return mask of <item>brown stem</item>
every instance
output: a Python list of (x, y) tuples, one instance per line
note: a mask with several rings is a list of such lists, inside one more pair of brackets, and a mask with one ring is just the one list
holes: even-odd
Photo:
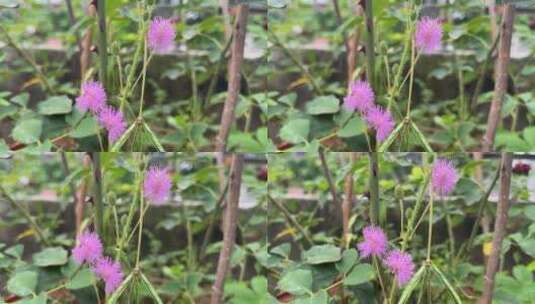
[(249, 8), (248, 4), (240, 4), (236, 9), (236, 16), (237, 20), (235, 24), (232, 44), (231, 49), (231, 56), (228, 68), (228, 85), (227, 96), (221, 118), (219, 133), (216, 140), (216, 152), (224, 152), (226, 149), (226, 144), (230, 129), (235, 118), (235, 108), (239, 97), (241, 77), (240, 71), (244, 55), (244, 48)]
[(223, 303), (223, 295), (225, 278), (229, 268), (230, 259), (235, 242), (238, 217), (238, 212), (243, 165), (243, 156), (239, 154), (233, 154), (232, 160), (227, 203), (225, 208), (223, 234), (223, 244), (220, 252), (215, 279), (212, 289), (211, 304), (219, 304)]
[[(353, 176), (353, 170), (351, 169), (346, 175), (344, 179), (344, 199), (342, 203), (342, 218), (343, 226), (342, 245), (344, 248), (348, 248), (350, 240), (350, 233), (349, 222), (351, 209), (353, 201), (353, 185), (354, 181)], [(350, 156), (351, 164), (354, 165), (357, 159), (357, 153), (351, 151)]]
[[(92, 32), (92, 26), (89, 26), (86, 31), (83, 37), (81, 42), (80, 61), (80, 71), (81, 75), (80, 75), (82, 82), (84, 81), (86, 72), (91, 64), (91, 54)], [(96, 8), (94, 4), (90, 4), (87, 9), (88, 16), (93, 17), (96, 15)]]
[(496, 131), (501, 115), (501, 108), (507, 91), (508, 77), (507, 69), (510, 57), (512, 32), (513, 32), (514, 14), (514, 7), (510, 4), (504, 5), (503, 18), (500, 33), (500, 42), (495, 70), (495, 84), (494, 95), (488, 117), (486, 132), (482, 140), (482, 152), (490, 152), (493, 148)]
[[(348, 44), (347, 63), (347, 81), (348, 85), (351, 83), (352, 77), (357, 64), (358, 46), (359, 46), (361, 30), (360, 26), (355, 29), (355, 31), (349, 36), (347, 46)], [(362, 16), (362, 6), (356, 5), (354, 14), (358, 16)]]
[[(89, 177), (85, 177), (82, 181), (79, 187), (76, 195), (75, 208), (74, 207), (75, 215), (75, 219), (76, 235), (78, 235), (81, 231), (84, 212), (85, 199), (87, 192), (89, 180)], [(91, 164), (91, 159), (90, 154), (86, 153), (83, 158), (83, 164), (84, 168), (89, 168)]]
[(506, 232), (506, 227), (508, 218), (509, 200), (511, 180), (512, 162), (512, 153), (502, 152), (500, 187), (499, 200), (497, 205), (496, 218), (494, 229), (494, 235), (492, 243), (492, 249), (486, 267), (486, 271), (484, 279), (484, 288), (483, 293), (478, 302), (480, 304), (491, 304), (494, 287), (494, 280), (498, 267), (503, 239), (504, 239)]

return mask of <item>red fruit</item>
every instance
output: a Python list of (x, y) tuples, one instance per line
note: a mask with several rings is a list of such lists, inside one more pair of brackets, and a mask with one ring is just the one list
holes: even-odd
[(258, 171), (256, 176), (258, 180), (265, 181), (269, 180), (268, 179), (268, 175), (267, 166), (262, 166)]

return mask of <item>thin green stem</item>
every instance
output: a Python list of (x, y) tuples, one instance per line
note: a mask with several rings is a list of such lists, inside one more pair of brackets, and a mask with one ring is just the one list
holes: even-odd
[(431, 261), (431, 249), (432, 241), (433, 221), (433, 193), (431, 190), (430, 194), (429, 205), (429, 216), (428, 220), (429, 220), (428, 230), (428, 234), (427, 253), (427, 257), (426, 262), (430, 263)]
[(35, 231), (40, 241), (41, 242), (46, 245), (50, 245), (42, 230), (26, 208), (13, 199), (7, 192), (1, 184), (0, 185), (0, 191), (3, 197), (16, 209), (18, 209), (27, 220)]
[(93, 169), (94, 189), (93, 193), (94, 211), (94, 221), (97, 234), (102, 238), (104, 237), (103, 216), (102, 186), (102, 177), (100, 157), (100, 153), (96, 152), (92, 152), (91, 156), (93, 163)]
[(107, 50), (107, 44), (106, 21), (106, 0), (97, 0), (98, 25), (99, 33), (98, 38), (99, 36), (98, 45), (98, 50), (100, 62), (99, 73), (99, 78), (104, 87), (108, 89), (107, 80), (107, 60), (108, 62), (107, 55), (108, 57)]

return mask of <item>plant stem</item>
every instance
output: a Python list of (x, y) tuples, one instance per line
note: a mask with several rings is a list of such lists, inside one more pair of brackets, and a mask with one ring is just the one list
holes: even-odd
[(99, 38), (98, 42), (99, 44), (98, 49), (100, 62), (99, 73), (99, 78), (101, 82), (106, 90), (108, 88), (107, 83), (107, 44), (106, 21), (106, 0), (97, 0), (98, 25), (99, 31)]
[[(344, 178), (344, 198), (342, 204), (342, 220), (343, 224), (342, 245), (343, 248), (349, 248), (350, 238), (351, 233), (350, 231), (349, 222), (352, 204), (353, 202), (353, 185), (354, 181), (353, 170), (351, 169)], [(349, 155), (350, 162), (353, 167), (357, 160), (357, 153), (351, 152)]]
[(379, 199), (379, 176), (378, 152), (369, 152), (369, 167), (370, 171), (368, 187), (369, 187), (370, 199), (370, 217), (372, 224), (377, 225), (383, 226), (386, 219), (381, 216), (380, 206)]
[(311, 247), (314, 243), (311, 237), (308, 233), (305, 228), (304, 228), (300, 225), (292, 214), (279, 202), (270, 196), (268, 194), (268, 200), (278, 208), (283, 214), (289, 223), (295, 227), (302, 234), (304, 238)]
[(433, 220), (433, 205), (434, 195), (432, 191), (430, 191), (429, 207), (428, 230), (428, 234), (427, 253), (427, 257), (426, 262), (430, 263), (431, 261), (431, 250), (432, 240)]
[(323, 148), (319, 147), (318, 152), (321, 164), (322, 170), (326, 179), (328, 183), (333, 202), (333, 203), (336, 207), (338, 205), (338, 201), (336, 192), (336, 188), (333, 182), (330, 170), (329, 169), (325, 158), (325, 154)]
[(235, 242), (238, 217), (238, 212), (243, 166), (243, 156), (239, 154), (233, 154), (232, 159), (229, 187), (229, 191), (223, 223), (223, 228), (224, 232), (222, 248), (220, 252), (215, 279), (212, 289), (210, 304), (221, 304), (223, 301), (224, 286), (225, 278), (229, 268), (231, 256)]
[(367, 34), (366, 41), (366, 46), (365, 51), (367, 60), (366, 63), (366, 73), (367, 79), (371, 86), (374, 91), (377, 92), (377, 89), (375, 81), (375, 62), (374, 31), (374, 26), (373, 15), (372, 0), (365, 0), (365, 10), (366, 30)]
[(489, 304), (492, 302), (495, 276), (497, 271), (500, 258), (502, 243), (506, 233), (506, 227), (508, 219), (509, 201), (511, 181), (512, 161), (512, 153), (502, 152), (501, 157), (501, 170), (500, 187), (499, 200), (497, 206), (493, 240), (491, 253), (487, 262), (484, 280), (484, 286), (483, 293), (478, 302), (480, 304)]
[(39, 241), (46, 245), (50, 245), (44, 234), (42, 230), (27, 209), (12, 198), (7, 192), (1, 184), (0, 185), (0, 194), (16, 209), (18, 209), (30, 224), (35, 231), (38, 237)]
[(100, 153), (96, 152), (92, 152), (91, 157), (93, 164), (93, 174), (94, 186), (93, 197), (94, 207), (95, 213), (94, 211), (95, 218), (94, 216), (95, 229), (98, 235), (102, 238), (104, 238), (103, 223), (103, 213), (102, 190), (102, 177), (100, 157)]
[(44, 74), (41, 68), (32, 57), (32, 56), (20, 47), (13, 39), (9, 34), (9, 32), (0, 24), (0, 30), (3, 34), (7, 40), (7, 44), (11, 46), (19, 56), (23, 58), (26, 62), (30, 64), (37, 75), (41, 81), (47, 91), (51, 93), (55, 93), (53, 89), (48, 81), (48, 78)]
[(143, 116), (144, 95), (145, 89), (146, 71), (147, 73), (148, 59), (149, 61), (148, 54), (147, 43), (146, 38), (144, 44), (143, 64), (142, 77), (141, 90), (140, 99), (139, 103), (140, 103), (139, 107), (138, 118), (142, 118)]
[(231, 56), (228, 68), (228, 81), (227, 96), (225, 102), (220, 125), (219, 132), (216, 139), (216, 152), (224, 152), (226, 149), (227, 140), (230, 132), (230, 129), (235, 119), (235, 109), (239, 98), (241, 79), (241, 68), (244, 55), (244, 50), (245, 40), (249, 10), (249, 4), (239, 4), (236, 9), (237, 13), (231, 50)]
[(479, 207), (475, 222), (472, 227), (471, 233), (468, 240), (465, 242), (466, 246), (460, 248), (456, 258), (457, 262), (463, 257), (464, 253), (470, 252), (472, 248), (474, 240), (477, 234), (478, 227), (481, 220), (484, 215), (484, 212), (488, 203), (488, 199), (494, 187), (495, 186), (500, 175), (501, 167), (499, 166), (497, 171), (492, 181), (484, 194), (481, 198), (478, 203)]
[(281, 48), (282, 52), (299, 68), (304, 75), (309, 80), (314, 92), (319, 95), (323, 94), (321, 87), (317, 83), (315, 79), (306, 66), (297, 58), (295, 54), (291, 51), (282, 43), (278, 37), (272, 30), (268, 29), (269, 36), (274, 44)]
[(494, 141), (498, 124), (501, 118), (501, 111), (508, 85), (508, 66), (510, 58), (511, 44), (514, 20), (514, 8), (512, 4), (504, 5), (503, 14), (503, 19), (501, 27), (500, 44), (498, 52), (498, 59), (495, 68), (495, 82), (494, 95), (488, 117), (486, 132), (482, 140), (482, 152), (488, 152), (492, 150), (494, 145)]

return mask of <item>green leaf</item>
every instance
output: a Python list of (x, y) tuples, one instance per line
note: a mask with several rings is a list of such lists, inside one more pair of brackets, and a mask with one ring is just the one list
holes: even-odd
[(21, 106), (25, 108), (27, 105), (29, 101), (30, 97), (29, 93), (25, 92), (11, 98), (11, 102), (12, 102)]
[(66, 288), (69, 289), (74, 290), (84, 288), (92, 285), (95, 281), (95, 277), (90, 269), (86, 268), (81, 270), (66, 284)]
[(311, 248), (303, 253), (303, 259), (304, 263), (311, 264), (318, 264), (334, 262), (341, 260), (342, 257), (340, 248), (336, 246), (329, 244), (324, 245), (320, 245), (311, 247)]
[(39, 118), (21, 117), (15, 126), (12, 132), (12, 136), (15, 140), (24, 144), (28, 144), (33, 143), (38, 141), (41, 135), (42, 131), (42, 127), (43, 121)]
[(72, 103), (70, 99), (65, 95), (55, 96), (51, 97), (44, 101), (43, 101), (38, 104), (38, 113), (45, 115), (53, 115), (70, 113), (72, 110)]
[(373, 267), (369, 264), (358, 264), (346, 277), (344, 281), (344, 285), (347, 286), (352, 286), (361, 284), (369, 281), (373, 279), (375, 275), (374, 272)]
[(70, 136), (74, 138), (81, 138), (90, 136), (96, 134), (99, 127), (95, 119), (91, 116), (87, 117), (86, 117), (71, 131)]
[(43, 267), (52, 266), (63, 265), (67, 263), (68, 259), (68, 254), (66, 250), (60, 247), (52, 247), (44, 249), (40, 252), (33, 255), (33, 261), (35, 265)]
[(342, 254), (342, 259), (338, 262), (335, 265), (338, 271), (345, 273), (349, 272), (355, 264), (358, 258), (358, 254), (356, 250), (357, 249), (352, 248), (351, 249), (345, 250)]
[(282, 277), (278, 283), (278, 287), (281, 291), (285, 291), (295, 295), (300, 295), (310, 293), (312, 286), (312, 272), (309, 270), (301, 269), (297, 269), (288, 272)]
[(337, 132), (338, 137), (344, 138), (353, 137), (364, 133), (366, 126), (362, 119), (359, 117), (354, 117), (349, 120), (347, 124)]
[(528, 127), (523, 130), (523, 137), (525, 141), (529, 144), (531, 149), (535, 148), (535, 127)]
[(310, 121), (307, 119), (295, 119), (291, 120), (281, 128), (279, 136), (280, 135), (281, 139), (293, 143), (298, 143), (303, 142), (307, 140), (310, 129)]
[(310, 101), (306, 105), (306, 111), (308, 114), (315, 115), (335, 113), (339, 111), (339, 101), (336, 97), (332, 95), (322, 96), (317, 97)]
[(7, 284), (7, 290), (12, 293), (19, 296), (26, 296), (30, 295), (34, 293), (37, 285), (38, 273), (34, 271), (24, 271), (15, 273), (8, 281)]

